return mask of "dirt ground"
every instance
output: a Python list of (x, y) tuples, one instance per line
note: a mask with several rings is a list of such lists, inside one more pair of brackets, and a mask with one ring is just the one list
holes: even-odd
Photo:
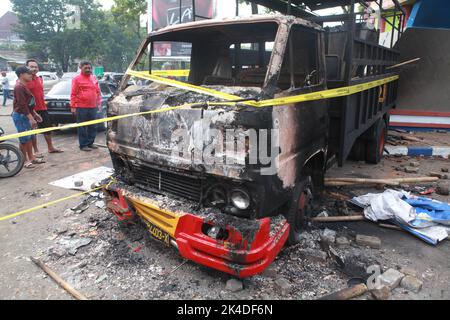
[[(129, 226), (119, 224), (113, 216), (93, 203), (102, 199), (93, 196), (69, 200), (13, 219), (0, 222), (0, 299), (73, 299), (70, 295), (59, 287), (29, 260), (29, 256), (38, 257), (78, 290), (92, 299), (314, 299), (347, 286), (360, 278), (360, 270), (370, 265), (380, 265), (382, 269), (408, 267), (415, 270), (424, 287), (418, 294), (399, 287), (392, 292), (391, 299), (450, 299), (450, 242), (446, 240), (436, 246), (431, 246), (405, 232), (383, 228), (368, 222), (359, 222), (324, 224), (311, 224), (306, 228), (300, 245), (283, 249), (266, 273), (242, 280), (243, 289), (235, 292), (226, 287), (229, 275), (182, 260), (175, 248), (169, 248), (151, 239), (145, 228), (140, 224)], [(111, 166), (107, 149), (101, 149), (88, 153), (81, 153), (77, 146), (76, 131), (54, 133), (55, 144), (65, 150), (64, 154), (46, 155), (46, 163), (35, 169), (23, 169), (16, 177), (2, 180), (0, 192), (0, 217), (49, 201), (77, 193), (49, 185), (52, 181), (100, 166)], [(331, 177), (367, 177), (386, 178), (427, 175), (431, 171), (440, 172), (441, 168), (450, 168), (449, 160), (443, 159), (394, 157), (384, 159), (379, 165), (373, 166), (358, 162), (347, 162), (343, 168), (332, 168), (327, 174)], [(350, 242), (349, 246), (336, 247), (336, 252), (348, 261), (348, 267), (343, 268), (325, 253), (319, 238), (325, 228), (336, 231), (338, 237), (346, 237)], [(357, 233), (381, 238), (381, 250), (357, 246), (354, 240)], [(342, 203), (326, 195), (322, 200), (322, 207), (331, 215), (341, 215)], [(372, 188), (341, 187), (329, 190), (350, 196), (383, 191)], [(0, 110), (0, 125), (8, 133), (16, 132), (9, 115), (11, 106)], [(409, 164), (412, 160), (420, 162), (419, 172), (413, 175), (398, 171), (399, 167)], [(85, 199), (91, 203), (88, 209), (78, 214), (68, 210)], [(450, 134), (442, 133), (438, 141), (450, 143)], [(99, 133), (97, 143), (105, 143), (105, 133)], [(39, 146), (46, 152), (44, 139), (39, 136)], [(433, 198), (449, 202), (449, 198), (431, 194)], [(402, 186), (416, 192), (421, 190), (412, 186)], [(369, 293), (357, 299), (372, 299)]]

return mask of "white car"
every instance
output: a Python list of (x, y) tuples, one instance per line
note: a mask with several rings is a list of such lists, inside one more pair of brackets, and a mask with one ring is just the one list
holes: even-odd
[[(18, 78), (15, 72), (13, 71), (9, 71), (11, 72), (7, 72), (6, 76), (8, 79), (9, 80), (10, 94), (12, 97), (12, 93), (14, 89), (16, 82)], [(2, 89), (0, 85), (0, 91), (3, 95), (3, 87)], [(0, 77), (2, 77), (1, 74)]]
[(43, 80), (43, 85), (45, 94), (46, 93), (56, 84), (60, 81), (59, 77), (56, 74), (56, 73), (44, 71), (40, 71), (37, 75), (41, 77)]

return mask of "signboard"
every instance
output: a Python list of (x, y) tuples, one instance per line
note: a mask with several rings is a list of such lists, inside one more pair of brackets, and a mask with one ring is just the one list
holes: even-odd
[[(165, 27), (177, 24), (212, 18), (214, 9), (213, 0), (152, 0), (152, 28), (154, 31)], [(190, 56), (191, 48), (190, 44), (177, 42), (171, 42), (163, 43), (162, 42), (154, 44), (154, 53), (155, 57), (186, 56)]]

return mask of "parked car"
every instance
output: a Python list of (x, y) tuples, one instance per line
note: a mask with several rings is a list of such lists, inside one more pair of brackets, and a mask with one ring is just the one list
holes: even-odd
[[(9, 73), (8, 71), (6, 76), (8, 79), (9, 81), (10, 93), (11, 97), (14, 89), (14, 87), (16, 82), (18, 78), (14, 71), (10, 71)], [(0, 85), (0, 94), (3, 95), (3, 89)]]
[[(45, 97), (45, 101), (47, 105), (49, 114), (53, 123), (57, 125), (59, 124), (76, 123), (76, 117), (71, 113), (70, 106), (70, 98), (72, 82), (71, 80), (63, 80), (58, 83), (49, 91)], [(106, 116), (107, 101), (113, 94), (107, 82), (100, 81), (99, 84), (102, 97), (102, 110), (97, 113), (97, 118), (102, 118)], [(98, 130), (106, 130), (106, 123), (102, 123), (98, 125)]]
[(37, 75), (41, 77), (43, 80), (43, 85), (45, 94), (46, 93), (55, 85), (60, 81), (59, 77), (56, 74), (56, 73), (44, 71), (40, 71)]
[(67, 72), (62, 75), (61, 80), (70, 80), (77, 76), (80, 73), (76, 72)]
[[(121, 73), (111, 72), (105, 72), (101, 80), (109, 82), (113, 84), (118, 88), (119, 85), (121, 81), (125, 74)], [(130, 79), (128, 81), (128, 86), (135, 85), (136, 85), (136, 82), (134, 80)]]

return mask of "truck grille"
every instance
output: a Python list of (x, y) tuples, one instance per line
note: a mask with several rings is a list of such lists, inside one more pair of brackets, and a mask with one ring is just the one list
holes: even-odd
[(196, 177), (159, 170), (145, 165), (133, 165), (133, 172), (135, 183), (143, 189), (160, 193), (173, 195), (177, 197), (186, 198), (195, 201), (200, 201), (202, 194), (202, 180)]

